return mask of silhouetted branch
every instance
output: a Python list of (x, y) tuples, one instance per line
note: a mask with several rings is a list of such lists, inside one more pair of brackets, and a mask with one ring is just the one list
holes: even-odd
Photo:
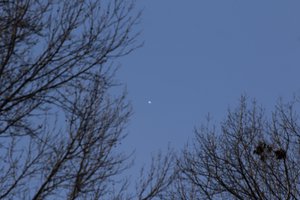
[[(134, 11), (134, 1), (79, 0), (70, 1), (62, 0), (9, 0), (0, 2), (0, 156), (1, 160), (0, 169), (0, 199), (98, 199), (109, 198), (113, 192), (110, 186), (119, 183), (114, 177), (128, 168), (128, 155), (124, 153), (118, 153), (116, 149), (125, 136), (124, 128), (131, 113), (131, 106), (125, 102), (126, 93), (119, 95), (111, 95), (110, 89), (115, 85), (113, 80), (115, 68), (112, 64), (115, 58), (126, 55), (141, 45), (135, 40), (140, 33), (133, 31), (139, 19), (140, 13)], [(128, 181), (124, 180), (119, 195), (125, 190)]]
[[(179, 159), (177, 165), (180, 172), (171, 191), (174, 198), (183, 199), (289, 199), (298, 199), (300, 195), (299, 192), (299, 168), (298, 164), (299, 160), (299, 118), (295, 111), (295, 103), (287, 104), (279, 103), (274, 112), (270, 121), (261, 109), (254, 103), (250, 109), (247, 105), (246, 99), (242, 96), (240, 106), (234, 111), (229, 110), (227, 118), (221, 125), (221, 132), (217, 132), (215, 127), (204, 126), (196, 131), (196, 138), (192, 145), (188, 145)], [(174, 188), (178, 191), (185, 191), (183, 192), (174, 192)]]

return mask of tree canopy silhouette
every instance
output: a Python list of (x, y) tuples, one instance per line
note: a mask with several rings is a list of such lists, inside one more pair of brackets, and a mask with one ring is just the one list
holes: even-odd
[(110, 1), (102, 0), (7, 0), (0, 2), (0, 160), (0, 199), (95, 199), (104, 198), (113, 199), (123, 195), (125, 182), (115, 188), (116, 183), (123, 182), (114, 177), (128, 167), (127, 155), (115, 149), (125, 136), (123, 129), (131, 113), (131, 106), (125, 101), (126, 93), (122, 93), (118, 96), (110, 94), (109, 89), (114, 86), (113, 76), (115, 71), (113, 60), (126, 55), (141, 45), (136, 41), (139, 33), (134, 30), (140, 16), (139, 12), (135, 10), (133, 1), (119, 0)]
[(226, 118), (221, 124), (220, 128), (209, 123), (200, 127), (195, 132), (195, 140), (189, 144), (177, 158), (177, 167), (175, 170), (177, 177), (169, 189), (168, 198), (173, 199), (300, 199), (300, 167), (299, 163), (300, 157), (300, 127), (298, 110), (299, 108), (299, 102), (295, 100), (289, 103), (278, 103), (273, 111), (271, 116), (266, 115), (264, 109), (257, 105), (255, 101), (250, 105), (245, 97), (242, 97), (239, 106), (234, 110), (229, 110)]

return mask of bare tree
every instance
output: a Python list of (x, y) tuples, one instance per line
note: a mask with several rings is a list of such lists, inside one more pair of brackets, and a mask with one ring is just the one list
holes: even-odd
[(187, 146), (177, 161), (178, 175), (169, 193), (173, 199), (300, 199), (300, 135), (299, 116), (296, 111), (297, 109), (297, 102), (288, 103), (288, 104), (279, 103), (275, 109), (271, 116), (267, 116), (262, 108), (261, 108), (254, 102), (251, 106), (247, 105), (246, 97), (242, 97), (239, 107), (235, 110), (229, 110), (227, 117), (219, 128), (209, 125), (205, 125), (196, 130), (195, 140), (192, 144)]
[(103, 64), (113, 59), (127, 54), (137, 47), (135, 41), (137, 35), (132, 29), (137, 22), (139, 14), (134, 15), (132, 2), (117, 0), (112, 1), (98, 0), (78, 0), (72, 1), (46, 0), (20, 0), (12, 1), (8, 0), (0, 2), (0, 86), (0, 120), (1, 124), (0, 131), (1, 136), (24, 135), (30, 134), (36, 128), (28, 120), (40, 111), (44, 111), (46, 105), (66, 100), (60, 95), (66, 88), (66, 84), (76, 80), (76, 87), (88, 81), (95, 70), (104, 69)]
[(168, 199), (167, 191), (170, 186), (174, 180), (175, 176), (174, 167), (175, 169), (175, 153), (169, 149), (167, 153), (163, 155), (160, 151), (157, 155), (152, 157), (152, 160), (149, 169), (142, 168), (140, 172), (140, 178), (136, 185), (136, 199), (141, 200), (164, 199)]
[(125, 100), (125, 92), (118, 96), (108, 90), (114, 85), (113, 78), (115, 70), (112, 63), (115, 58), (126, 55), (139, 46), (136, 40), (138, 33), (133, 29), (138, 21), (140, 14), (134, 10), (134, 2), (123, 0), (6, 0), (0, 2), (0, 160), (0, 199), (117, 199), (123, 197), (127, 182), (115, 177), (129, 166), (128, 155), (124, 153), (119, 153), (116, 148), (125, 136), (123, 129), (132, 110)]

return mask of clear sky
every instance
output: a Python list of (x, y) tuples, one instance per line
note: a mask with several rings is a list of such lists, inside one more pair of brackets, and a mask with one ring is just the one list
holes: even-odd
[[(143, 33), (140, 39), (145, 41), (145, 46), (118, 62), (122, 65), (117, 78), (126, 84), (129, 93), (128, 97), (133, 103), (134, 113), (128, 127), (129, 134), (125, 145), (136, 150), (137, 163), (146, 162), (149, 158), (150, 153), (159, 149), (166, 150), (168, 144), (179, 149), (193, 136), (193, 129), (201, 123), (209, 111), (216, 120), (224, 119), (228, 107), (235, 107), (241, 94), (246, 94), (252, 98), (256, 98), (260, 104), (271, 108), (280, 96), (288, 100), (294, 94), (300, 94), (300, 0), (170, 0), (138, 0), (137, 4), (144, 9), (141, 26)], [(148, 103), (149, 99), (152, 103)]]

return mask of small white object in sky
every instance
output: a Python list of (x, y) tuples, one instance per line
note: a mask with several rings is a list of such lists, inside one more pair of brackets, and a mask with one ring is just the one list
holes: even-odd
[(152, 104), (152, 101), (150, 100), (149, 99), (148, 104)]

